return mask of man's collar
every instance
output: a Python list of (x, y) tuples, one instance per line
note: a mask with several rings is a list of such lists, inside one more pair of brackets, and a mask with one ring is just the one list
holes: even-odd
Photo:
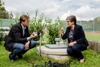
[(22, 28), (25, 29), (27, 28), (25, 27), (24, 27), (21, 23)]

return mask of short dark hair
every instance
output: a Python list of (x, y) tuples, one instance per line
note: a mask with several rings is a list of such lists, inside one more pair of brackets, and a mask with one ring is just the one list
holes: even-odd
[(29, 19), (29, 16), (27, 15), (24, 15), (20, 16), (20, 20), (19, 18), (20, 23), (22, 22), (26, 22), (24, 21)]
[(77, 21), (76, 16), (72, 15), (69, 16), (65, 19), (67, 20), (71, 20), (69, 21), (74, 22), (75, 26)]

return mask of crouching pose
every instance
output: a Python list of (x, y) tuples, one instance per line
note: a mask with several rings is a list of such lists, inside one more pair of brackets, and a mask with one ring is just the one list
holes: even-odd
[(63, 28), (61, 29), (61, 33), (62, 39), (66, 39), (67, 37), (68, 41), (67, 53), (71, 56), (78, 58), (81, 63), (85, 61), (84, 57), (82, 53), (82, 51), (86, 50), (88, 45), (87, 38), (86, 40), (85, 34), (83, 30), (82, 26), (81, 26), (75, 23), (77, 22), (77, 21), (75, 16), (74, 15), (68, 16), (66, 19), (66, 20), (68, 27), (67, 26), (66, 31), (65, 33)]
[(11, 52), (9, 56), (10, 61), (11, 60), (15, 60), (14, 61), (16, 60), (16, 56), (18, 56), (18, 58), (22, 58), (22, 54), (23, 54), (30, 49), (33, 48), (38, 44), (37, 41), (32, 40), (37, 37), (36, 35), (32, 34), (30, 36), (28, 28), (29, 24), (29, 17), (26, 15), (22, 15), (19, 20), (19, 23), (18, 23), (13, 26), (12, 27), (8, 35), (5, 40), (5, 44), (4, 45), (6, 49), (7, 50)]

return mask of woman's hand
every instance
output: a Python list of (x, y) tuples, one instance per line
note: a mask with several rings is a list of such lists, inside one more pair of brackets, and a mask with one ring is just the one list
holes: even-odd
[(63, 37), (64, 33), (64, 28), (62, 27), (60, 31), (60, 33)]
[(72, 46), (77, 43), (76, 42), (76, 41), (69, 43), (68, 46)]

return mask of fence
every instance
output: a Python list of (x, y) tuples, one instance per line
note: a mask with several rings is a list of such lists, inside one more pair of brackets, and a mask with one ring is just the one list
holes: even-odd
[[(98, 22), (90, 21), (78, 21), (77, 24), (81, 25), (83, 28), (85, 32), (100, 32), (100, 22), (96, 23)], [(4, 24), (3, 22), (3, 27), (9, 27), (11, 24), (11, 22), (15, 22), (14, 21), (9, 19), (5, 19), (3, 20)], [(64, 22), (64, 26), (66, 29), (66, 21), (61, 21)]]
[(82, 26), (84, 30), (84, 31), (89, 32), (100, 32), (100, 21), (99, 23), (92, 21), (78, 21), (78, 24)]
[[(77, 24), (81, 25), (83, 28), (85, 32), (100, 32), (100, 22), (96, 23), (98, 22), (90, 21), (78, 21)], [(64, 27), (66, 27), (67, 23), (64, 21), (63, 20), (64, 24)]]

